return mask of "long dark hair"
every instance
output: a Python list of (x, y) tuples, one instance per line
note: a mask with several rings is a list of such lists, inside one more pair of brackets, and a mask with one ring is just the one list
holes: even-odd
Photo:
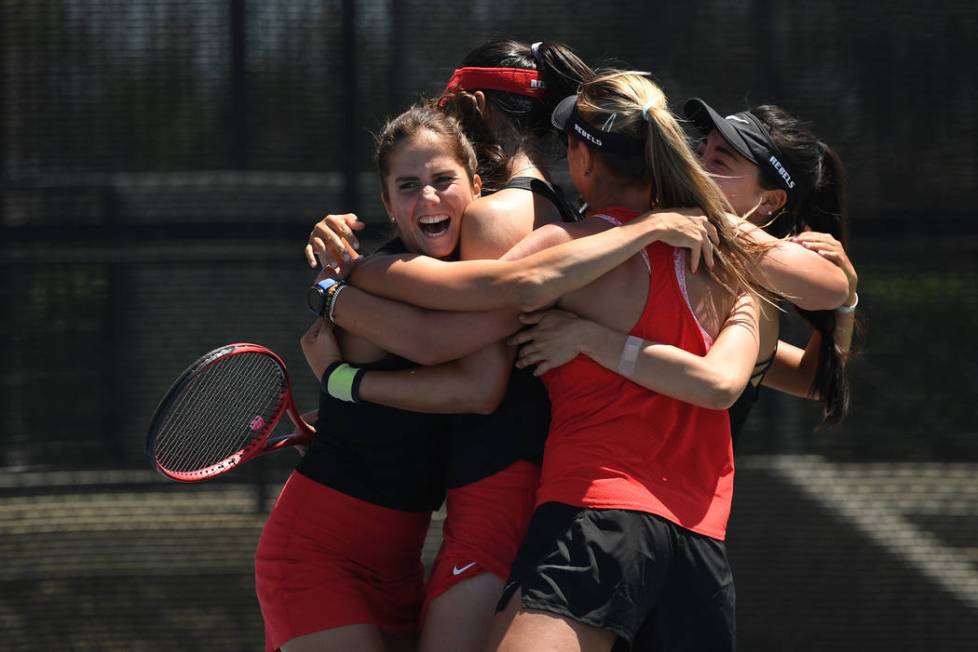
[(474, 98), (469, 92), (460, 92), (444, 99), (444, 108), (458, 118), (476, 150), (480, 174), (485, 188), (490, 190), (500, 188), (508, 179), (508, 161), (519, 148), (526, 148), (531, 156), (543, 156), (546, 152), (548, 138), (554, 137), (550, 124), (550, 116), (557, 103), (563, 98), (576, 92), (580, 84), (593, 76), (592, 70), (568, 47), (560, 43), (543, 41), (533, 50), (529, 44), (512, 40), (501, 40), (487, 43), (470, 52), (461, 62), (461, 67), (512, 68), (537, 70), (548, 91), (543, 99), (494, 90), (483, 90), (488, 104), (493, 108), (495, 114), (503, 119), (500, 124), (490, 126), (478, 111)]
[[(848, 249), (848, 227), (847, 186), (844, 166), (837, 153), (814, 135), (807, 123), (793, 116), (777, 105), (761, 105), (750, 110), (767, 128), (773, 140), (787, 159), (793, 162), (793, 168), (807, 177), (805, 186), (812, 190), (801, 196), (789, 196), (786, 204), (766, 228), (774, 236), (783, 237), (798, 234), (807, 229), (831, 234)], [(821, 341), (815, 378), (811, 389), (819, 396), (823, 406), (823, 425), (839, 423), (848, 412), (850, 401), (850, 388), (845, 357), (838, 351), (834, 338), (837, 317), (835, 311), (808, 311), (796, 307), (797, 312), (821, 335)], [(784, 188), (780, 183), (761, 174), (761, 185), (766, 189)]]

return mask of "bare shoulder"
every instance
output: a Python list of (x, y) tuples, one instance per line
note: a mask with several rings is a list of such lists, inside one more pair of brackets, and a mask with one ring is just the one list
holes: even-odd
[(533, 220), (532, 205), (523, 203), (512, 197), (501, 197), (502, 192), (477, 199), (468, 205), (463, 215), (461, 235), (462, 259), (483, 258), (497, 258), (515, 245), (533, 230)]
[(504, 190), (487, 196), (477, 198), (466, 207), (463, 218), (467, 221), (495, 223), (502, 220), (524, 217), (532, 218), (532, 203), (526, 200), (526, 193), (509, 190)]

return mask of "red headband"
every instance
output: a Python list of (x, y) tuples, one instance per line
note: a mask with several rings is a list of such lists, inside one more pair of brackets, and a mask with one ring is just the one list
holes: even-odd
[(544, 83), (540, 78), (538, 71), (529, 69), (511, 68), (473, 67), (464, 67), (456, 69), (448, 83), (439, 103), (443, 103), (446, 96), (465, 90), (493, 90), (507, 92), (541, 99), (547, 93)]

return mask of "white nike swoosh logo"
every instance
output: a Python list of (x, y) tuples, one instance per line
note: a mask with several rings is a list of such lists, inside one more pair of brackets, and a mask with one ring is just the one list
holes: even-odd
[(456, 576), (461, 574), (476, 565), (476, 562), (471, 562), (461, 567), (455, 566), (453, 568), (453, 575)]

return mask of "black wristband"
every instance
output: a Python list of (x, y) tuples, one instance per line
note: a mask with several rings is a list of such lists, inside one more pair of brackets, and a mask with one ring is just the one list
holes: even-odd
[(361, 401), (359, 391), (360, 385), (365, 374), (366, 370), (360, 367), (354, 377), (351, 389), (351, 395), (355, 403), (360, 403)]

